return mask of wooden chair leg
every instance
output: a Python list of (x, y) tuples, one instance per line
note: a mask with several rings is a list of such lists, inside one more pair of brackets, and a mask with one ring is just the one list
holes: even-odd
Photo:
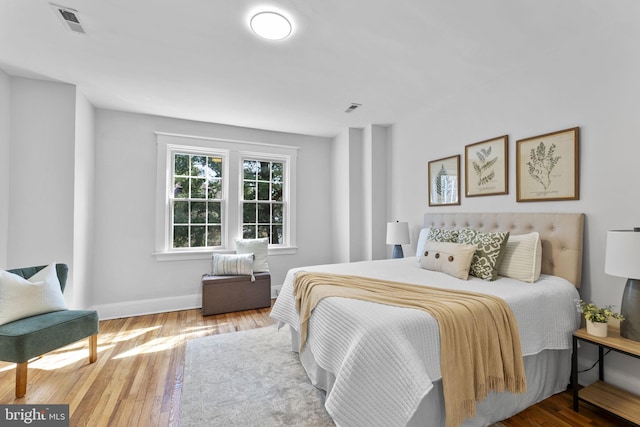
[(27, 379), (27, 375), (28, 361), (16, 364), (16, 387), (15, 392), (16, 398), (22, 398), (26, 393)]
[(98, 335), (96, 334), (89, 337), (89, 349), (90, 353), (89, 358), (89, 362), (92, 363), (96, 362), (97, 358), (97, 341)]

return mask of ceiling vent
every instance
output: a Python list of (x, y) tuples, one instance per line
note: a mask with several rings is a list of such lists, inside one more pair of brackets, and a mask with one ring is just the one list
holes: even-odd
[(352, 112), (361, 106), (361, 104), (355, 103), (351, 103), (345, 111), (345, 113), (350, 113)]
[(62, 6), (51, 3), (50, 4), (54, 11), (65, 27), (75, 33), (82, 34), (87, 34), (82, 26), (81, 21), (79, 14), (76, 10)]

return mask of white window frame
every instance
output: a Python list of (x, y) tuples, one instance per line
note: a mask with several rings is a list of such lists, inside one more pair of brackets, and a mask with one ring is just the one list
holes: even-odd
[[(243, 163), (245, 159), (285, 162), (285, 208), (283, 212), (285, 227), (285, 243), (276, 245), (269, 245), (269, 255), (292, 254), (297, 253), (296, 240), (296, 168), (298, 147), (264, 143), (228, 140), (195, 136), (156, 132), (157, 153), (155, 249), (153, 253), (158, 261), (201, 259), (209, 258), (214, 253), (233, 253), (235, 249), (235, 239), (242, 239), (242, 203)], [(173, 192), (172, 172), (173, 166), (173, 156), (174, 152), (189, 153), (223, 157), (223, 165), (222, 246), (218, 248), (171, 248), (171, 202), (170, 197)]]

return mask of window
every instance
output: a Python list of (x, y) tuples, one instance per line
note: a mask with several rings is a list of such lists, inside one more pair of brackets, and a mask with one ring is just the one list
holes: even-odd
[(231, 252), (235, 250), (235, 240), (241, 238), (269, 238), (269, 254), (295, 252), (295, 183), (297, 148), (270, 144), (229, 141), (158, 133), (157, 138), (158, 145), (156, 213), (156, 257), (162, 260), (207, 258), (213, 252)]
[(172, 156), (172, 168), (174, 188), (170, 199), (172, 215), (171, 236), (172, 248), (218, 247), (222, 246), (223, 156), (210, 156), (181, 152), (174, 152)]
[(283, 224), (284, 220), (285, 202), (283, 190), (285, 164), (280, 161), (262, 161), (246, 158), (243, 162), (243, 215), (242, 226), (243, 238), (247, 239), (268, 237), (270, 244), (282, 244), (285, 239)]

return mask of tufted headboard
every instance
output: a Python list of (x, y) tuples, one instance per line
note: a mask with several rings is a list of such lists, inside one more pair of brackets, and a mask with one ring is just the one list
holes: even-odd
[(424, 218), (424, 227), (453, 228), (470, 228), (484, 232), (507, 231), (514, 235), (538, 231), (542, 242), (542, 273), (558, 276), (566, 279), (579, 288), (581, 283), (583, 240), (584, 214), (580, 213), (425, 213)]

